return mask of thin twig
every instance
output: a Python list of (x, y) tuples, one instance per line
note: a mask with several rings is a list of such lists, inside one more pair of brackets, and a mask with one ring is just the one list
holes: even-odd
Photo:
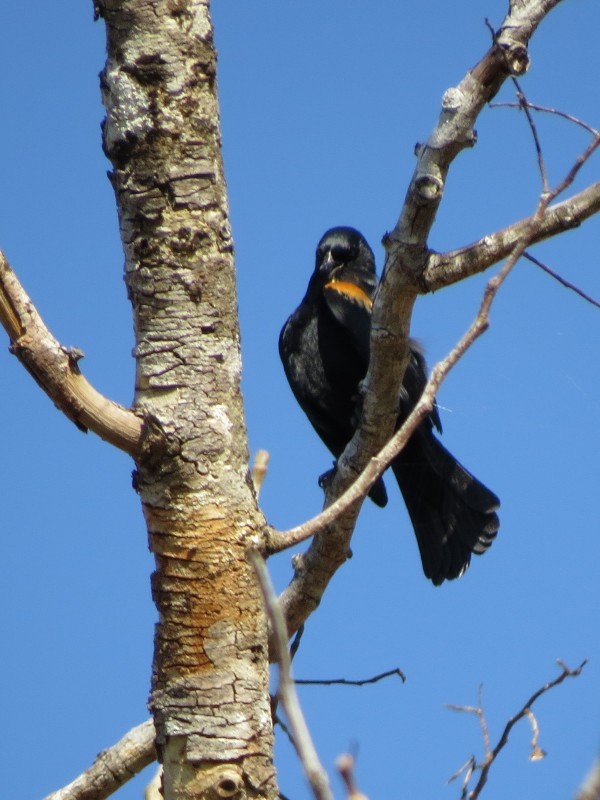
[(293, 660), (299, 648), (304, 631), (304, 625), (301, 625), (297, 631), (290, 646), (290, 660)]
[[(600, 136), (600, 131), (579, 118), (558, 109), (544, 106), (527, 101), (527, 107), (535, 111), (546, 113), (558, 116), (583, 128), (594, 136)], [(521, 102), (516, 103), (512, 102), (496, 102), (488, 104), (490, 108), (499, 108), (504, 107), (522, 110), (522, 106)]]
[(273, 724), (279, 726), (288, 739), (293, 748), (297, 751), (297, 746), (292, 734), (289, 728), (277, 713), (274, 713), (273, 718)]
[(573, 291), (588, 302), (597, 307), (600, 308), (600, 302), (584, 292), (579, 288), (565, 279), (552, 269), (549, 266), (533, 256), (528, 252), (524, 252), (523, 257), (536, 265), (560, 283), (565, 287)]
[(448, 780), (448, 784), (459, 778), (464, 773), (463, 783), (462, 781), (460, 800), (466, 800), (467, 796), (469, 782), (473, 773), (477, 766), (475, 756), (472, 755)]
[(322, 685), (327, 686), (334, 685), (361, 686), (373, 684), (392, 676), (398, 676), (404, 684), (406, 681), (406, 677), (400, 669), (396, 668), (366, 679), (352, 680), (342, 678), (338, 679), (316, 679), (312, 680), (306, 679), (295, 679), (296, 685)]
[(327, 774), (320, 762), (300, 706), (291, 671), (291, 661), (287, 648), (287, 629), (269, 576), (263, 559), (257, 552), (251, 552), (250, 559), (258, 579), (266, 610), (273, 632), (272, 643), (279, 668), (279, 679), (278, 696), (287, 718), (291, 732), (291, 737), (296, 747), (298, 754), (314, 796), (318, 800), (333, 800)]
[(528, 102), (518, 80), (513, 76), (511, 79), (516, 89), (518, 101), (526, 117), (533, 137), (542, 184), (542, 192), (546, 194), (549, 190), (549, 186), (546, 167), (538, 131), (529, 108)]
[(567, 188), (572, 184), (582, 167), (600, 145), (600, 132), (592, 139), (592, 141), (578, 157), (574, 162), (573, 165), (563, 180), (550, 194), (550, 202), (558, 196)]
[[(545, 195), (549, 190), (549, 186), (542, 148), (535, 123), (529, 109), (528, 102), (516, 76), (511, 75), (511, 79), (516, 89), (517, 98), (520, 107), (525, 113), (534, 141), (538, 163), (542, 184), (542, 190)], [(497, 45), (497, 37), (494, 29), (488, 19), (486, 18), (485, 22), (491, 33), (492, 41)], [(500, 49), (505, 55), (507, 66), (510, 70), (510, 64), (504, 50)]]
[(512, 717), (507, 723), (498, 742), (485, 762), (481, 767), (481, 775), (474, 789), (469, 796), (469, 800), (476, 800), (486, 784), (491, 766), (499, 754), (506, 745), (511, 731), (518, 721), (523, 718), (534, 703), (544, 694), (563, 682), (568, 677), (578, 677), (586, 664), (588, 660), (584, 660), (579, 667), (574, 670), (570, 670), (562, 661), (556, 661), (561, 668), (561, 674), (555, 679), (549, 682), (536, 691), (526, 702), (517, 714)]
[[(459, 775), (470, 765), (470, 769), (466, 780), (463, 785), (463, 792), (460, 799), (476, 800), (487, 783), (491, 767), (508, 742), (509, 736), (514, 726), (526, 716), (529, 720), (533, 731), (531, 760), (538, 760), (544, 757), (545, 753), (539, 746), (539, 728), (530, 707), (544, 694), (560, 684), (568, 677), (578, 677), (587, 663), (586, 659), (574, 670), (569, 669), (561, 660), (556, 661), (562, 671), (558, 677), (544, 685), (531, 695), (516, 714), (509, 719), (496, 745), (490, 750), (487, 732), (487, 724), (481, 703), (481, 693), (479, 697), (479, 707), (449, 705), (445, 706), (451, 710), (475, 714), (479, 718), (483, 733), (485, 754), (482, 763), (477, 763), (473, 757), (449, 780), (453, 780)], [(480, 777), (473, 790), (467, 793), (468, 782), (476, 770), (480, 771)]]

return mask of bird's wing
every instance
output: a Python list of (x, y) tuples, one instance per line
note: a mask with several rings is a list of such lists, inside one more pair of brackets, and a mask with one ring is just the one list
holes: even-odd
[[(408, 363), (400, 393), (400, 402), (401, 418), (406, 418), (421, 397), (427, 382), (427, 367), (422, 348), (416, 340), (410, 339), (410, 359)], [(442, 426), (436, 401), (429, 417), (429, 424), (434, 426), (441, 434)]]

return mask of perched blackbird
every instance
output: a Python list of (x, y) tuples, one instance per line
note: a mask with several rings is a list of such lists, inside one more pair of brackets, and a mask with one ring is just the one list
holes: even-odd
[[(302, 302), (286, 322), (280, 334), (279, 349), (285, 372), (296, 399), (320, 437), (336, 458), (340, 456), (358, 424), (361, 406), (359, 386), (368, 369), (372, 299), (377, 281), (373, 252), (362, 235), (351, 227), (336, 227), (326, 232), (317, 246), (315, 267)], [(401, 491), (417, 537), (424, 573), (435, 585), (462, 575), (469, 565), (472, 553), (481, 554), (490, 546), (498, 531), (498, 498), (472, 475), (443, 447), (434, 434), (433, 427), (442, 432), (437, 406), (415, 432), (399, 456), (391, 466)], [(420, 397), (426, 382), (426, 362), (416, 343), (411, 341), (410, 358), (399, 397), (398, 428), (406, 418)], [(378, 505), (385, 505), (387, 498), (383, 481), (378, 481), (369, 494)]]

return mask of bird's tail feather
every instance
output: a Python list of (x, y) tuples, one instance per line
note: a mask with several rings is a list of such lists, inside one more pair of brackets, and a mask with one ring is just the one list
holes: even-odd
[(489, 548), (498, 531), (499, 521), (496, 512), (500, 504), (497, 496), (481, 483), (452, 456), (429, 430), (420, 429), (412, 437), (392, 467), (406, 504), (416, 535), (425, 574), (437, 586), (447, 579), (459, 577), (469, 566), (472, 553), (480, 554)]

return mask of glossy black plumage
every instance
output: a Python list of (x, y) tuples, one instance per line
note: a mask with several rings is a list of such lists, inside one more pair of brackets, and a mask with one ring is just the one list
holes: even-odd
[[(360, 414), (359, 384), (368, 369), (371, 304), (377, 281), (373, 253), (363, 236), (353, 228), (339, 227), (326, 231), (317, 248), (315, 268), (304, 299), (284, 325), (279, 340), (279, 349), (286, 375), (296, 399), (320, 437), (337, 459), (354, 433)], [(472, 553), (480, 554), (490, 546), (498, 530), (498, 498), (466, 470), (442, 445), (434, 434), (433, 427), (442, 432), (437, 407), (415, 432), (398, 458), (391, 466), (404, 498), (416, 535), (425, 575), (437, 585), (461, 575), (469, 565)], [(398, 425), (404, 420), (419, 398), (426, 383), (426, 368), (423, 356), (413, 341), (409, 361), (400, 395)], [(386, 505), (385, 488), (381, 480), (371, 491), (370, 496), (379, 505)]]

